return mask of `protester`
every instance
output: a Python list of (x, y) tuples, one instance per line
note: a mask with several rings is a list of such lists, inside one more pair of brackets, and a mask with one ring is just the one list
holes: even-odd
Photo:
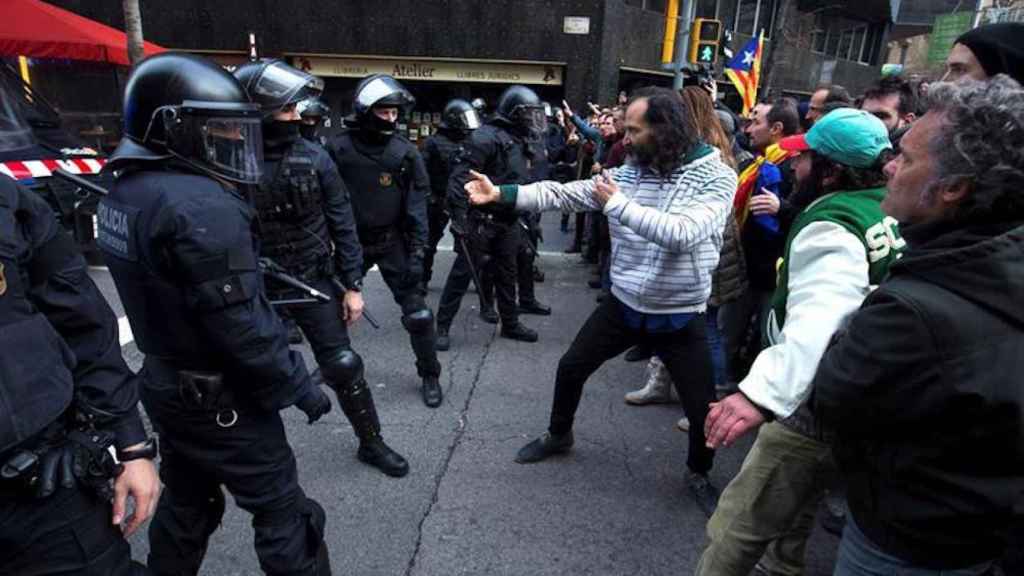
[[(714, 404), (705, 423), (709, 447), (728, 446), (766, 421), (741, 469), (722, 494), (720, 505), (707, 527), (710, 543), (698, 564), (697, 574), (745, 576), (761, 561), (762, 572), (769, 574), (802, 574), (804, 549), (832, 466), (829, 446), (821, 440), (823, 433), (804, 404), (816, 366), (832, 334), (882, 278), (903, 244), (895, 232), (896, 222), (882, 213), (880, 205), (883, 195), (882, 152), (891, 147), (884, 124), (864, 111), (841, 109), (823, 116), (807, 134), (781, 140), (780, 147), (801, 154), (793, 164), (799, 188), (815, 191), (813, 201), (803, 207), (789, 234), (767, 325), (768, 347), (759, 354), (746, 378), (739, 385), (739, 391)], [(757, 496), (771, 493), (769, 500)]]
[[(708, 345), (711, 351), (716, 389), (725, 385), (725, 350), (718, 324), (718, 313), (720, 305), (739, 298), (745, 289), (744, 271), (738, 244), (738, 233), (734, 216), (730, 212), (723, 234), (723, 245), (718, 266), (712, 278), (712, 291), (708, 302), (707, 321)], [(735, 170), (735, 161), (732, 156), (732, 143), (721, 127), (710, 96), (703, 87), (688, 86), (680, 92), (687, 109), (691, 113), (701, 139), (721, 152), (723, 161)], [(639, 405), (670, 402), (673, 398), (671, 380), (663, 361), (653, 356), (648, 364), (646, 384), (642, 389), (625, 394), (625, 401), (630, 404)], [(679, 430), (689, 431), (689, 420), (684, 417), (677, 424)]]
[(881, 79), (866, 91), (860, 108), (878, 117), (886, 126), (891, 136), (897, 134), (911, 124), (920, 114), (917, 94), (912, 84), (906, 80), (897, 76), (893, 76)]
[(626, 113), (626, 147), (632, 157), (631, 163), (595, 178), (567, 184), (545, 182), (522, 186), (502, 186), (501, 190), (479, 173), (466, 187), (475, 205), (499, 202), (530, 210), (601, 210), (609, 217), (613, 246), (611, 295), (592, 313), (559, 363), (549, 431), (520, 449), (515, 461), (522, 463), (538, 462), (573, 447), (573, 420), (587, 379), (605, 362), (637, 343), (648, 343), (667, 365), (689, 416), (699, 430), (689, 435), (687, 484), (699, 507), (709, 516), (717, 502), (717, 491), (707, 478), (715, 453), (704, 444), (703, 422), (714, 393), (710, 358), (705, 343), (705, 311), (731, 198), (737, 178), (718, 152), (699, 140), (696, 127), (677, 94), (667, 89), (652, 88), (636, 94)]
[(946, 60), (946, 72), (941, 80), (953, 82), (966, 78), (977, 80), (985, 80), (1001, 73), (1007, 74), (1019, 82), (1024, 82), (1024, 23), (1013, 22), (986, 25), (973, 29), (959, 36)]
[(760, 318), (766, 311), (776, 283), (776, 262), (783, 252), (785, 237), (784, 222), (791, 222), (793, 210), (789, 201), (793, 181), (791, 164), (795, 153), (777, 147), (779, 140), (799, 132), (799, 118), (794, 101), (784, 98), (771, 103), (762, 103), (755, 107), (752, 120), (745, 130), (758, 154), (757, 159), (741, 172), (733, 206), (741, 235), (741, 241), (747, 273), (748, 289), (741, 298), (724, 306), (722, 312), (722, 325), (727, 345), (728, 376), (730, 381), (739, 382), (761, 346)]
[(845, 105), (853, 105), (853, 99), (845, 88), (836, 84), (819, 86), (812, 95), (809, 102), (807, 111), (803, 118), (807, 125), (807, 130), (821, 117), (825, 114), (825, 108), (827, 104), (838, 103)]
[(1007, 547), (1007, 533), (1024, 519), (1020, 493), (1024, 480), (1024, 393), (1018, 381), (1024, 371), (1021, 332), (1024, 321), (1024, 263), (1024, 89), (1004, 75), (987, 82), (933, 83), (928, 92), (929, 110), (907, 133), (901, 155), (886, 166), (889, 182), (883, 210), (902, 223), (909, 249), (891, 269), (888, 279), (867, 299), (823, 357), (814, 381), (814, 405), (822, 422), (837, 429), (833, 449), (849, 485), (850, 519), (841, 542), (836, 574), (841, 576), (886, 573), (985, 575)]

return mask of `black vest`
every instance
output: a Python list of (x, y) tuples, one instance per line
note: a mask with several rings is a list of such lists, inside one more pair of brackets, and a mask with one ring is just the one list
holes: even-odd
[(426, 168), (429, 176), (433, 201), (442, 202), (446, 199), (448, 180), (456, 161), (463, 148), (462, 144), (463, 139), (455, 140), (443, 132), (437, 132), (427, 144), (436, 148), (436, 154), (430, 154)]
[(364, 246), (378, 243), (374, 240), (385, 236), (403, 222), (407, 196), (413, 183), (412, 163), (408, 160), (415, 147), (409, 142), (398, 136), (392, 136), (384, 146), (372, 146), (362, 142), (349, 131), (340, 135), (334, 142), (335, 161), (352, 199), (353, 210), (360, 239)]
[(309, 142), (299, 138), (276, 161), (269, 153), (265, 173), (260, 186), (253, 191), (253, 202), (258, 214), (259, 222), (260, 254), (272, 259), (293, 274), (308, 280), (328, 272), (331, 250), (331, 242), (324, 214), (323, 195), (315, 164), (316, 151)]
[[(205, 177), (173, 172), (129, 172), (118, 177), (109, 195), (101, 200), (97, 209), (97, 244), (116, 284), (119, 296), (127, 314), (137, 346), (145, 354), (168, 360), (185, 359), (195, 363), (191, 369), (216, 369), (220, 359), (212, 357), (218, 347), (206, 344), (193, 313), (186, 303), (184, 286), (186, 279), (173, 277), (167, 262), (167, 255), (157, 251), (159, 230), (169, 224), (160, 218), (182, 219), (184, 223), (176, 228), (189, 230), (188, 198), (213, 195), (220, 201), (237, 204), (240, 212), (250, 209), (239, 199), (232, 196), (213, 180)], [(214, 237), (238, 229), (240, 223), (225, 223), (224, 230), (203, 230), (202, 235)], [(179, 198), (174, 200), (165, 198), (170, 190)], [(209, 262), (210, 266), (220, 267), (220, 262)], [(196, 236), (192, 241), (203, 242), (204, 238)], [(167, 209), (172, 202), (178, 204), (177, 208)], [(197, 266), (193, 274), (204, 274)]]
[(15, 214), (17, 192), (15, 186), (0, 186), (0, 455), (35, 435), (58, 418), (70, 405), (73, 395), (73, 380), (71, 370), (75, 364), (73, 354), (45, 317), (34, 306), (28, 298), (28, 274), (18, 261), (27, 249), (20, 234), (21, 224)]

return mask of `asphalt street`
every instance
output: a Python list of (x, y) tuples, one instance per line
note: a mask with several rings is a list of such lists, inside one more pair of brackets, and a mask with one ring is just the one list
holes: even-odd
[[(496, 328), (479, 320), (476, 296), (469, 294), (451, 332), (452, 350), (441, 353), (445, 402), (439, 409), (428, 409), (422, 404), (409, 340), (400, 323), (400, 312), (377, 273), (369, 272), (364, 293), (367, 305), (382, 325), (377, 331), (363, 321), (353, 329), (354, 346), (366, 362), (366, 373), (382, 419), (384, 438), (410, 461), (411, 473), (403, 479), (391, 479), (355, 460), (357, 441), (339, 408), (311, 427), (296, 408), (282, 413), (298, 462), (301, 485), (328, 511), (327, 536), (334, 573), (366, 576), (433, 575), (675, 575), (692, 573), (705, 543), (705, 519), (684, 486), (686, 439), (673, 425), (683, 412), (679, 405), (631, 407), (623, 402), (623, 394), (643, 384), (645, 367), (614, 358), (588, 382), (578, 415), (575, 448), (570, 454), (537, 464), (520, 466), (512, 461), (519, 447), (546, 429), (556, 364), (593, 308), (596, 292), (585, 287), (591, 273), (578, 256), (561, 254), (569, 238), (558, 231), (558, 215), (544, 215), (546, 238), (540, 263), (548, 279), (538, 286), (538, 297), (555, 308), (554, 316), (523, 318), (541, 335), (538, 344), (518, 343), (498, 337)], [(222, 525), (212, 538), (202, 573), (223, 576), (259, 574), (249, 516), (230, 503)], [(817, 528), (808, 548), (808, 576), (830, 575), (838, 539)], [(752, 441), (719, 452), (711, 477), (716, 486), (724, 487), (738, 469)], [(449, 250), (440, 252), (428, 300), (434, 307), (454, 255)], [(107, 272), (98, 266), (92, 273), (120, 317), (124, 315)], [(142, 359), (122, 320), (124, 351), (132, 368), (138, 370)], [(145, 533), (132, 537), (134, 555), (144, 561), (147, 548)], [(307, 345), (302, 346), (309, 367), (316, 366)]]

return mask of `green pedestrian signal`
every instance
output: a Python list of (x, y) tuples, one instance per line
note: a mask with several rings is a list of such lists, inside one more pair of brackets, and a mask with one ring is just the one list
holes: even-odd
[(690, 45), (688, 55), (689, 63), (712, 65), (716, 63), (721, 29), (721, 22), (717, 20), (698, 18), (693, 23), (690, 33)]

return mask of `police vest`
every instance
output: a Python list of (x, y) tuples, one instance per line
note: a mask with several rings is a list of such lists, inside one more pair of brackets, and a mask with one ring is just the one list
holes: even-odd
[(530, 182), (530, 174), (533, 163), (532, 154), (533, 152), (525, 141), (514, 137), (505, 129), (497, 127), (492, 127), (492, 135), (496, 143), (496, 155), (492, 158), (487, 167), (487, 174), (495, 185), (510, 184), (526, 184)]
[(339, 172), (349, 191), (358, 232), (363, 244), (372, 243), (374, 238), (381, 237), (401, 223), (404, 217), (407, 196), (412, 186), (413, 177), (410, 156), (416, 149), (411, 143), (398, 136), (392, 136), (381, 150), (375, 151), (346, 132), (336, 138), (334, 153)]
[[(222, 359), (214, 357), (217, 347), (206, 342), (194, 313), (185, 300), (186, 294), (182, 287), (187, 279), (173, 277), (166, 262), (167, 256), (154, 250), (158, 230), (168, 224), (160, 219), (170, 201), (164, 197), (170, 189), (184, 201), (191, 197), (223, 197), (224, 202), (242, 202), (234, 198), (212, 179), (199, 176), (168, 172), (137, 172), (125, 172), (118, 178), (109, 195), (102, 199), (97, 208), (97, 244), (117, 286), (119, 296), (127, 314), (137, 347), (145, 354), (170, 361), (184, 359), (194, 362), (192, 369), (218, 369)], [(216, 274), (230, 262), (209, 261), (192, 265), (190, 273), (196, 275)], [(182, 229), (190, 229), (188, 212), (179, 209), (165, 217), (185, 220)], [(203, 234), (216, 235), (218, 230), (204, 230)], [(226, 223), (226, 228), (236, 228), (235, 223)], [(200, 236), (193, 241), (203, 241)]]
[[(74, 385), (71, 371), (75, 363), (73, 354), (43, 314), (37, 311), (28, 298), (30, 273), (19, 264), (19, 231), (23, 225), (15, 215), (16, 188), (12, 185), (0, 187), (0, 455), (37, 434), (59, 417), (71, 405)], [(10, 189), (14, 194), (4, 193)]]
[(308, 279), (327, 271), (331, 249), (331, 243), (324, 213), (323, 198), (319, 175), (315, 167), (316, 152), (308, 142), (298, 139), (281, 158), (275, 169), (269, 171), (253, 194), (253, 201), (259, 217), (258, 233), (261, 242), (260, 253), (272, 259), (295, 275)]
[(446, 200), (448, 179), (463, 149), (461, 141), (455, 141), (445, 134), (437, 133), (427, 145), (436, 148), (436, 154), (429, 155), (430, 161), (426, 166), (431, 184), (431, 190), (436, 202)]

